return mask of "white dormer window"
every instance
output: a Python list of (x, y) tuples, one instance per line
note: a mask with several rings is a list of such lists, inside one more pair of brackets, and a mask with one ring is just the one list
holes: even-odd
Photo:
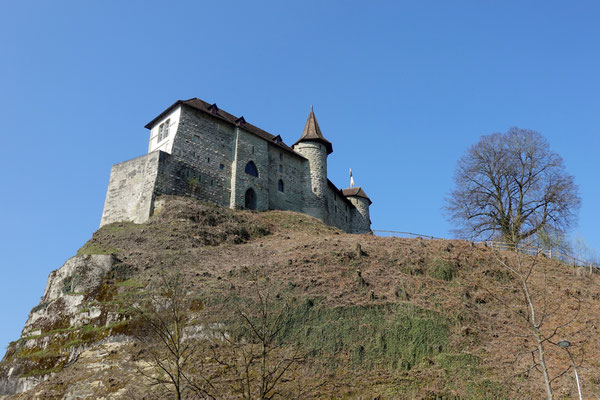
[(158, 142), (162, 141), (163, 139), (168, 137), (169, 131), (170, 119), (167, 119), (162, 125), (161, 123), (159, 127), (158, 138)]

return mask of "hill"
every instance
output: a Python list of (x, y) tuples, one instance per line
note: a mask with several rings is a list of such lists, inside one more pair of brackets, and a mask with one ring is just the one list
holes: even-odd
[[(144, 341), (138, 310), (158, 282), (175, 269), (182, 276), (183, 293), (191, 300), (196, 332), (189, 340), (212, 345), (197, 349), (194, 373), (200, 374), (200, 365), (215, 373), (214, 358), (237, 361), (222, 343), (239, 338), (237, 350), (253, 343), (239, 315), (260, 316), (260, 299), (269, 295), (274, 315), (279, 316), (272, 360), (288, 360), (290, 354), (300, 355), (278, 385), (285, 398), (302, 392), (309, 398), (539, 398), (544, 396), (542, 374), (533, 367), (536, 345), (527, 320), (528, 310), (517, 281), (504, 266), (519, 263), (516, 254), (496, 251), (466, 241), (387, 238), (346, 234), (305, 215), (280, 211), (257, 213), (225, 209), (188, 199), (164, 197), (157, 212), (146, 224), (114, 223), (103, 227), (61, 268), (51, 273), (41, 303), (32, 310), (20, 339), (10, 344), (0, 366), (0, 393), (15, 398), (153, 398), (165, 395), (144, 377), (144, 372), (152, 371), (151, 352)], [(530, 280), (531, 294), (537, 311), (545, 316), (541, 331), (547, 336), (557, 333), (543, 346), (550, 375), (561, 375), (551, 383), (557, 397), (574, 397), (577, 393), (567, 352), (550, 343), (568, 338), (584, 387), (584, 398), (600, 392), (600, 330), (600, 276), (585, 274), (549, 258), (521, 256), (522, 263), (534, 266)], [(237, 398), (232, 380), (220, 379), (219, 398)], [(227, 332), (225, 341), (205, 332), (212, 326)]]

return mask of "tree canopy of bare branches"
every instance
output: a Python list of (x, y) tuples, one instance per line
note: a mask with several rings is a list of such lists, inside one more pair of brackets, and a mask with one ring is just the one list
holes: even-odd
[[(189, 329), (199, 323), (196, 319), (193, 310), (201, 307), (199, 300), (192, 298), (186, 294), (184, 276), (176, 271), (171, 273), (161, 272), (160, 280), (150, 287), (148, 292), (140, 294), (140, 303), (134, 307), (133, 313), (140, 321), (135, 337), (143, 346), (148, 358), (147, 368), (139, 368), (138, 372), (146, 378), (151, 388), (164, 389), (178, 399), (187, 398), (213, 399), (215, 389), (211, 382), (211, 378), (207, 376), (202, 364), (202, 357), (204, 353), (201, 340), (191, 340), (188, 334)], [(156, 392), (157, 397), (163, 397), (164, 393)]]
[(455, 174), (455, 187), (448, 196), (446, 210), (450, 220), (457, 224), (456, 233), (463, 237), (471, 239), (483, 239), (500, 238), (509, 244), (516, 245), (522, 241), (534, 237), (543, 230), (558, 232), (564, 232), (573, 224), (580, 205), (578, 190), (573, 177), (566, 172), (562, 158), (551, 150), (548, 143), (540, 133), (530, 130), (512, 128), (507, 132), (483, 136), (478, 143), (469, 148), (459, 161)]

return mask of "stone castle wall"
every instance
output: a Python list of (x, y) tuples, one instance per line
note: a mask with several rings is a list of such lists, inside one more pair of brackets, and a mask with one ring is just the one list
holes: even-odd
[(189, 166), (195, 171), (197, 175), (189, 177), (191, 184), (197, 186), (202, 193), (203, 199), (224, 206), (229, 206), (231, 187), (231, 174), (234, 132), (231, 126), (216, 119), (208, 117), (196, 111), (184, 107), (180, 114), (177, 134), (173, 140), (172, 157)]
[[(231, 180), (235, 190), (231, 199), (230, 206), (236, 208), (243, 208), (245, 205), (245, 193), (250, 187), (255, 191), (257, 201), (256, 210), (267, 210), (269, 206), (269, 150), (267, 142), (247, 132), (240, 128), (236, 128), (236, 145), (234, 150), (236, 150), (235, 159), (233, 166), (235, 170), (235, 178)], [(246, 165), (251, 161), (254, 163), (258, 171), (258, 177), (247, 174), (245, 171)]]
[(100, 226), (117, 221), (131, 221), (137, 223), (145, 222), (153, 212), (155, 196), (165, 194), (193, 197), (205, 200), (214, 194), (214, 189), (206, 178), (199, 184), (203, 174), (194, 166), (177, 159), (162, 151), (156, 151), (149, 154), (113, 166), (109, 182), (105, 204)]
[[(269, 180), (268, 187), (269, 209), (289, 210), (293, 211), (302, 212), (305, 199), (305, 193), (308, 186), (306, 182), (306, 176), (308, 172), (308, 164), (306, 160), (300, 157), (285, 151), (275, 145), (269, 144)], [(283, 184), (283, 192), (279, 191), (279, 179)]]
[(112, 167), (100, 226), (117, 221), (132, 221), (138, 223), (146, 221), (152, 210), (154, 191), (159, 169), (159, 158), (163, 152), (155, 152), (124, 162), (117, 164)]
[(351, 212), (353, 205), (340, 193), (329, 184), (326, 191), (326, 203), (328, 220), (326, 222), (330, 225), (337, 227), (349, 233), (352, 230), (353, 216)]

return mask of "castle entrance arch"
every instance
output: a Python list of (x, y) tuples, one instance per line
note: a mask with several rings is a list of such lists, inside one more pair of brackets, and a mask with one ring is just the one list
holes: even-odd
[(245, 196), (245, 207), (246, 209), (255, 210), (257, 206), (257, 202), (256, 195), (255, 191), (251, 188), (250, 188), (246, 191)]

